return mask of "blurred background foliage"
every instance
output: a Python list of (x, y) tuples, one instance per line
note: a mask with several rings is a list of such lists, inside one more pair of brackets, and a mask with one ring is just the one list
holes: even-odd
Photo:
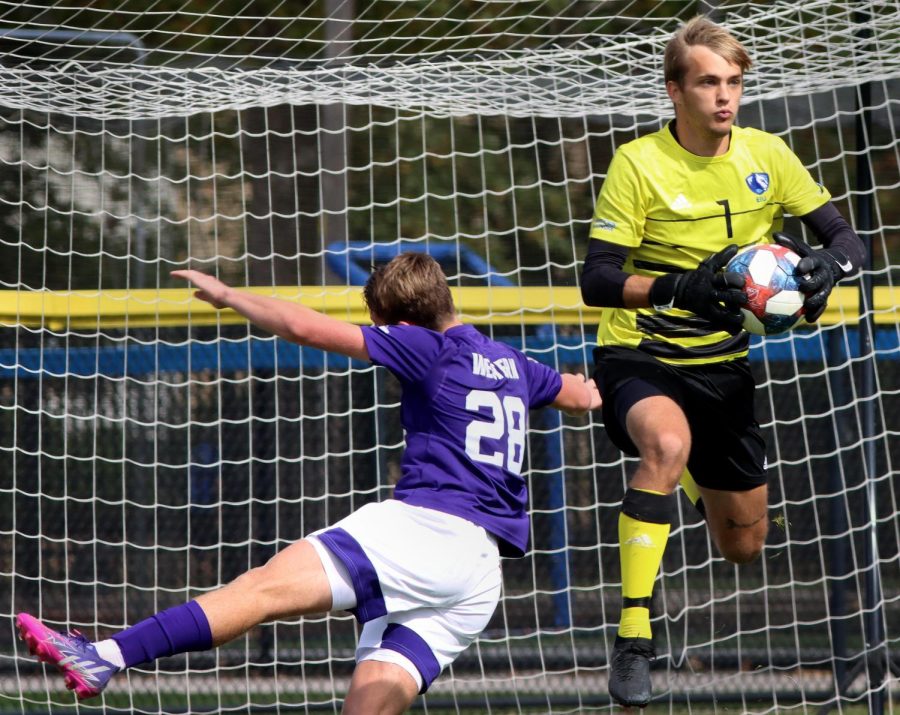
[[(104, 121), (0, 106), (0, 288), (63, 289), (137, 288), (169, 285), (168, 271), (189, 261), (242, 284), (315, 284), (340, 281), (326, 268), (325, 251), (347, 241), (461, 241), (517, 285), (575, 285), (586, 248), (589, 218), (611, 156), (621, 143), (658, 128), (668, 116), (615, 117), (615, 107), (597, 107), (597, 114), (580, 117), (444, 116), (423, 110), (356, 105), (281, 105), (154, 119)], [(252, 68), (266, 65), (312, 67), (318, 63), (403, 61), (507, 51), (601, 41), (617, 34), (645, 34), (705, 10), (726, 18), (742, 5), (681, 2), (340, 2), (285, 3), (277, 0), (202, 2), (198, 0), (96, 0), (83, 7), (0, 2), (0, 40), (6, 65), (63, 68), (68, 61), (197, 67), (205, 65)], [(782, 134), (833, 194), (847, 217), (856, 212), (855, 99), (853, 91), (751, 103), (742, 111), (742, 123)], [(875, 97), (871, 143), (879, 226), (900, 226), (900, 211), (889, 189), (900, 183), (893, 130), (895, 101)], [(131, 46), (22, 39), (15, 31), (34, 28), (77, 33), (84, 29), (131, 33), (146, 50), (140, 57)], [(899, 237), (887, 230), (873, 243), (878, 281), (891, 274)]]

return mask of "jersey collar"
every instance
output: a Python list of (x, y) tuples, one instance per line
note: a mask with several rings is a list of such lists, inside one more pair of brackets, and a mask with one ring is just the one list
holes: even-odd
[(662, 132), (665, 142), (677, 156), (701, 164), (711, 164), (728, 160), (733, 154), (735, 143), (738, 139), (739, 129), (737, 126), (732, 126), (728, 150), (724, 153), (720, 155), (709, 157), (697, 155), (684, 148), (678, 141), (676, 137), (675, 118), (667, 123), (663, 132)]

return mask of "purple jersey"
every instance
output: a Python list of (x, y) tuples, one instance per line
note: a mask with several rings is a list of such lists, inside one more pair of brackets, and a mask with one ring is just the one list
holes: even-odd
[(362, 328), (371, 362), (384, 366), (397, 376), (402, 383), (401, 421), (406, 433), (406, 445), (401, 464), (402, 473), (393, 495), (399, 500), (460, 516), (479, 525), (498, 538), (502, 555), (522, 556), (528, 544), (527, 492), (521, 470), (525, 455), (528, 410), (552, 403), (562, 387), (561, 376), (553, 369), (527, 358), (520, 351), (489, 339), (471, 326), (459, 325), (441, 333), (415, 326), (396, 325)]

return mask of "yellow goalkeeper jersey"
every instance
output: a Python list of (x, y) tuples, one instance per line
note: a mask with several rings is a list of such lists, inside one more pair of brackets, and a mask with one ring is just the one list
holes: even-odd
[[(733, 243), (739, 246), (771, 241), (772, 233), (781, 229), (785, 212), (801, 217), (826, 203), (832, 196), (816, 181), (780, 137), (750, 128), (733, 127), (728, 152), (714, 157), (697, 156), (679, 146), (668, 125), (661, 130), (623, 145), (614, 156), (596, 204), (590, 237), (630, 248), (624, 267), (627, 272), (648, 277), (695, 268), (703, 259)], [(677, 364), (702, 364), (732, 359), (747, 354), (749, 337), (745, 332), (735, 336), (711, 328), (707, 321), (689, 312), (675, 309), (663, 312), (652, 309), (605, 308), (602, 312), (597, 344), (635, 347), (665, 361)]]

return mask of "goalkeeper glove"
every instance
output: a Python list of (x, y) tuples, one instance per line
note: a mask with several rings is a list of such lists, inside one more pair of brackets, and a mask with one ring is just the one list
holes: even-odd
[(682, 273), (665, 274), (656, 278), (651, 286), (649, 296), (651, 305), (657, 310), (666, 310), (674, 307), (692, 312), (706, 319), (715, 327), (735, 335), (742, 329), (743, 317), (739, 307), (748, 301), (743, 291), (744, 279), (734, 272), (721, 272), (738, 250), (737, 245), (731, 245), (721, 251), (710, 256), (700, 263), (696, 269)]
[(854, 269), (848, 258), (841, 252), (828, 249), (814, 249), (801, 239), (776, 231), (772, 236), (776, 243), (797, 253), (801, 258), (795, 269), (801, 291), (805, 294), (804, 306), (806, 322), (813, 323), (820, 317), (826, 308), (828, 298), (835, 284)]

